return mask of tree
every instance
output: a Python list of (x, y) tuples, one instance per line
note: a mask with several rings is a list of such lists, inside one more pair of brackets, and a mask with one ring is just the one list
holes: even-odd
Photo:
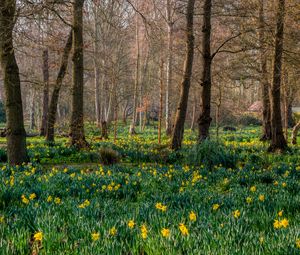
[(83, 56), (83, 8), (84, 0), (75, 0), (73, 4), (73, 67), (73, 80), (72, 103), (71, 130), (71, 144), (79, 149), (89, 146), (85, 139), (84, 129), (83, 106), (83, 94), (84, 82), (83, 77), (84, 73)]
[(284, 136), (282, 128), (281, 107), (281, 90), (282, 68), (282, 59), (284, 39), (284, 29), (285, 7), (285, 0), (278, 0), (277, 21), (276, 33), (275, 38), (275, 48), (274, 63), (273, 78), (273, 82), (271, 90), (271, 126), (272, 138), (270, 146), (268, 150), (271, 152), (279, 151), (283, 151), (287, 149), (287, 143)]
[(202, 86), (202, 90), (201, 99), (202, 103), (200, 116), (198, 122), (199, 133), (198, 140), (200, 142), (208, 138), (209, 136), (209, 129), (212, 119), (210, 115), (211, 113), (211, 70), (212, 62), (213, 58), (211, 52), (211, 24), (212, 0), (205, 0), (204, 4), (203, 29), (202, 27), (203, 37), (203, 53), (202, 51), (203, 59)]
[(186, 54), (184, 66), (183, 78), (181, 83), (181, 87), (180, 96), (178, 107), (176, 112), (175, 123), (172, 135), (171, 148), (177, 151), (181, 146), (183, 138), (185, 121), (187, 109), (189, 93), (190, 86), (193, 66), (194, 52), (194, 12), (195, 0), (189, 0), (187, 4), (186, 21), (187, 21), (186, 28)]
[(7, 152), (9, 164), (16, 165), (28, 161), (26, 146), (26, 133), (24, 128), (23, 111), (21, 92), (20, 84), (19, 69), (16, 61), (13, 42), (13, 30), (16, 19), (15, 15), (16, 5), (16, 0), (4, 0), (0, 2), (0, 57), (4, 78), (4, 84), (6, 99), (6, 113), (7, 121), (6, 125), (7, 129)]
[(73, 32), (71, 28), (66, 44), (64, 48), (59, 71), (57, 76), (55, 85), (52, 93), (49, 110), (47, 126), (46, 139), (49, 142), (54, 142), (54, 127), (56, 120), (57, 107), (58, 103), (59, 95), (63, 80), (65, 76), (67, 69), (69, 56), (72, 46), (72, 44)]

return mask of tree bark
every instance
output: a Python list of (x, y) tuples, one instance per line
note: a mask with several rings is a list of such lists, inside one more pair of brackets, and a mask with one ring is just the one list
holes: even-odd
[(42, 121), (41, 125), (40, 134), (41, 136), (45, 136), (46, 135), (47, 127), (48, 112), (49, 106), (49, 53), (48, 49), (44, 49), (43, 52), (43, 80), (44, 84), (43, 91), (43, 102), (42, 117)]
[(260, 140), (262, 141), (266, 141), (271, 139), (271, 111), (270, 106), (270, 85), (268, 80), (267, 57), (267, 52), (265, 39), (265, 27), (266, 29), (265, 21), (265, 17), (264, 4), (265, 0), (260, 0), (259, 13), (259, 23), (260, 29), (259, 33), (260, 53), (261, 69), (260, 78), (262, 93), (262, 105), (263, 109), (262, 114), (262, 135)]
[(164, 67), (163, 59), (161, 59), (159, 77), (160, 75), (160, 98), (159, 113), (158, 130), (158, 143), (161, 144), (161, 133), (162, 127), (163, 109), (163, 65)]
[(203, 28), (202, 27), (203, 37), (203, 62), (202, 85), (201, 104), (202, 102), (200, 116), (198, 120), (198, 126), (199, 132), (198, 137), (198, 141), (201, 142), (209, 137), (209, 130), (212, 119), (211, 116), (211, 67), (212, 63), (211, 46), (211, 23), (212, 1), (210, 0), (205, 0), (204, 5)]
[(48, 115), (47, 128), (46, 137), (46, 141), (50, 142), (54, 142), (54, 127), (56, 120), (56, 116), (57, 112), (59, 95), (63, 80), (65, 76), (67, 70), (68, 62), (69, 57), (72, 46), (72, 39), (73, 35), (72, 34), (73, 32), (71, 28), (66, 44), (64, 48), (59, 71), (57, 77), (55, 85), (51, 98)]
[(272, 138), (270, 146), (268, 150), (270, 152), (274, 152), (278, 150), (283, 151), (287, 149), (287, 143), (284, 136), (282, 128), (281, 105), (281, 89), (282, 67), (282, 60), (284, 37), (284, 29), (285, 7), (285, 0), (278, 0), (277, 24), (275, 44), (274, 66), (273, 77), (273, 82), (271, 92), (271, 118), (272, 134)]
[(186, 57), (184, 67), (184, 72), (183, 79), (181, 85), (180, 99), (179, 102), (176, 114), (174, 129), (172, 134), (171, 149), (178, 150), (181, 146), (183, 138), (184, 131), (184, 127), (186, 116), (191, 79), (193, 66), (194, 52), (194, 12), (195, 0), (189, 0), (187, 6), (186, 21), (187, 19), (186, 32)]
[(75, 0), (73, 6), (73, 60), (73, 80), (72, 103), (71, 130), (70, 139), (71, 145), (79, 149), (88, 147), (87, 141), (85, 140), (84, 127), (83, 107), (84, 105), (83, 98), (84, 82), (83, 77), (84, 73), (83, 54), (83, 8), (84, 0)]
[(13, 42), (13, 29), (16, 21), (15, 19), (16, 1), (14, 0), (1, 0), (0, 5), (0, 57), (4, 80), (4, 84), (6, 99), (6, 110), (7, 148), (8, 163), (12, 165), (18, 165), (28, 161), (26, 146), (26, 133), (24, 127), (23, 111), (20, 82), (19, 71), (15, 56)]

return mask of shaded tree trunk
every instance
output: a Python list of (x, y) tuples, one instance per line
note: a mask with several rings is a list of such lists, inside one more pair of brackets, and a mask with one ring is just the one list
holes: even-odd
[(49, 53), (48, 49), (44, 49), (43, 52), (43, 80), (44, 84), (43, 91), (43, 102), (42, 117), (42, 121), (41, 125), (40, 134), (41, 136), (45, 136), (47, 131), (47, 121), (48, 117), (49, 101)]
[(187, 6), (186, 21), (187, 19), (186, 32), (186, 57), (184, 67), (184, 72), (183, 79), (181, 85), (181, 89), (179, 102), (176, 114), (174, 129), (172, 135), (171, 148), (174, 150), (178, 150), (181, 146), (183, 138), (184, 131), (184, 127), (186, 116), (188, 102), (189, 92), (191, 82), (194, 54), (194, 10), (195, 0), (189, 0)]
[(68, 64), (68, 60), (72, 46), (72, 40), (73, 34), (72, 36), (73, 31), (71, 30), (69, 34), (67, 42), (64, 48), (63, 54), (62, 56), (60, 68), (57, 77), (56, 82), (51, 98), (48, 115), (47, 129), (46, 136), (46, 140), (49, 142), (54, 142), (54, 127), (56, 120), (56, 116), (58, 107), (58, 103), (59, 95), (63, 80), (65, 76), (67, 69)]
[(16, 0), (1, 0), (0, 5), (0, 57), (4, 80), (4, 84), (6, 100), (6, 110), (7, 148), (8, 163), (12, 165), (18, 165), (28, 161), (26, 146), (26, 134), (24, 126), (23, 111), (20, 82), (19, 69), (16, 61), (13, 43), (13, 31), (15, 20)]
[(99, 127), (101, 123), (101, 112), (100, 93), (100, 71), (99, 64), (97, 60), (97, 59), (99, 56), (99, 37), (98, 18), (98, 12), (96, 7), (95, 10), (95, 16), (94, 31), (95, 35), (94, 48), (94, 59), (93, 57), (94, 63), (94, 73), (95, 97), (95, 112), (96, 122)]
[(271, 90), (271, 118), (272, 134), (272, 138), (270, 146), (268, 151), (273, 152), (278, 151), (283, 151), (287, 149), (287, 143), (284, 136), (282, 128), (281, 105), (281, 89), (282, 67), (282, 60), (284, 37), (284, 29), (285, 7), (285, 0), (278, 0), (277, 26), (276, 32), (275, 45), (274, 67), (273, 78), (273, 82)]
[(71, 144), (79, 149), (83, 148), (88, 147), (88, 143), (85, 139), (84, 126), (83, 105), (84, 107), (83, 96), (84, 82), (83, 77), (84, 73), (83, 58), (83, 8), (84, 0), (75, 0), (73, 4), (73, 60), (73, 80), (72, 103), (71, 130), (71, 140)]
[(163, 59), (161, 59), (160, 68), (160, 75), (159, 73), (160, 79), (160, 98), (159, 113), (158, 130), (158, 143), (161, 144), (161, 133), (162, 127), (163, 109), (163, 65), (164, 67)]
[(199, 128), (198, 141), (201, 142), (209, 137), (209, 130), (212, 119), (211, 116), (211, 67), (212, 63), (211, 46), (211, 22), (212, 0), (205, 0), (204, 7), (203, 26), (202, 30), (203, 34), (203, 67), (202, 80), (201, 109), (200, 116), (198, 120), (198, 130)]
[(166, 112), (165, 113), (166, 129), (166, 133), (167, 135), (171, 135), (172, 130), (170, 118), (170, 98), (169, 100), (170, 91), (172, 83), (173, 75), (173, 68), (172, 70), (173, 62), (173, 37), (174, 23), (171, 16), (171, 0), (167, 0), (167, 27), (168, 35), (167, 64), (167, 74), (166, 83), (165, 108)]
[(270, 85), (268, 80), (267, 57), (267, 53), (265, 38), (265, 18), (264, 4), (265, 0), (260, 0), (259, 13), (259, 24), (260, 28), (259, 35), (260, 48), (261, 56), (260, 54), (261, 68), (260, 78), (262, 93), (262, 105), (263, 109), (262, 116), (262, 135), (260, 140), (263, 141), (270, 140), (271, 138), (271, 126), (270, 91)]
[(139, 76), (140, 62), (140, 54), (139, 35), (139, 29), (138, 14), (136, 14), (136, 67), (134, 92), (133, 99), (133, 114), (129, 132), (132, 135), (136, 134), (135, 128), (137, 115), (138, 94), (139, 82), (140, 74)]

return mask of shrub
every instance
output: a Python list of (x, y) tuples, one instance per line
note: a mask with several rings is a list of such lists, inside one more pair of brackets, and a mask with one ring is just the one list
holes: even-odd
[(204, 165), (210, 169), (212, 169), (214, 166), (221, 165), (228, 168), (234, 168), (238, 160), (237, 156), (231, 149), (220, 143), (208, 140), (194, 146), (187, 154), (187, 163), (195, 165)]
[(101, 148), (99, 152), (100, 162), (105, 165), (109, 165), (117, 163), (120, 161), (120, 154), (116, 151), (111, 148)]

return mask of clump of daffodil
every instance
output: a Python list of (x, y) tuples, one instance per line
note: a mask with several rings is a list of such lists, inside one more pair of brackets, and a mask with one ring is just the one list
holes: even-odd
[(36, 232), (33, 237), (34, 239), (34, 241), (42, 241), (43, 237), (43, 234), (40, 230), (39, 232)]
[(265, 199), (265, 195), (261, 194), (260, 196), (259, 194), (259, 201), (263, 202)]
[(53, 198), (50, 194), (47, 198), (47, 202), (49, 202), (49, 203), (53, 201)]
[(238, 210), (234, 210), (236, 211), (232, 211), (234, 212), (232, 213), (234, 217), (235, 219), (236, 217), (236, 219), (240, 217), (240, 211)]
[(185, 236), (189, 235), (189, 232), (187, 228), (184, 223), (180, 223), (179, 225), (179, 229), (182, 235)]
[(144, 239), (146, 239), (148, 234), (148, 232), (147, 228), (145, 224), (143, 224), (140, 228), (141, 233), (141, 237)]
[(93, 232), (92, 234), (91, 232), (91, 237), (92, 241), (96, 241), (99, 240), (100, 236), (100, 233), (98, 232)]
[(256, 186), (252, 186), (250, 189), (251, 192), (256, 192), (257, 189)]
[(113, 227), (109, 230), (109, 234), (112, 236), (116, 236), (117, 232), (117, 229), (114, 227)]
[(54, 203), (57, 204), (61, 204), (61, 199), (59, 197), (55, 197), (54, 199)]
[(254, 200), (250, 197), (247, 197), (246, 200), (247, 204), (251, 204), (253, 201)]
[(288, 227), (289, 223), (289, 221), (285, 218), (281, 220), (279, 220), (275, 219), (273, 225), (275, 229), (286, 228)]
[(166, 238), (170, 236), (170, 230), (166, 228), (163, 228), (161, 231), (162, 236)]
[(127, 224), (127, 226), (131, 229), (133, 229), (135, 225), (135, 224), (134, 220), (129, 220)]
[(220, 205), (218, 204), (213, 204), (212, 209), (215, 211), (219, 209), (220, 207)]
[(29, 199), (32, 200), (34, 200), (36, 198), (36, 194), (34, 193), (33, 193), (29, 195)]
[(189, 217), (190, 221), (196, 221), (197, 220), (197, 216), (195, 212), (193, 211), (192, 210), (189, 214)]
[(296, 240), (296, 246), (299, 250), (300, 249), (300, 238)]
[(23, 202), (25, 204), (29, 204), (30, 200), (29, 202), (29, 198), (28, 200), (24, 194), (21, 196), (22, 203)]
[(86, 199), (83, 203), (78, 206), (79, 208), (83, 209), (89, 206), (90, 205), (90, 201)]
[(155, 207), (157, 208), (155, 209), (162, 211), (162, 212), (166, 212), (167, 208), (167, 206), (162, 204), (163, 203), (156, 203)]

